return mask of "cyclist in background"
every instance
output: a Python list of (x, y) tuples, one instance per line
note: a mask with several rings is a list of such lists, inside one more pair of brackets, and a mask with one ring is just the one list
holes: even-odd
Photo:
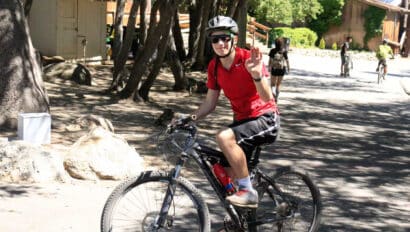
[(380, 46), (379, 44), (379, 46), (376, 52), (376, 56), (379, 61), (377, 67), (376, 72), (380, 71), (379, 70), (380, 65), (383, 65), (384, 67), (384, 71), (383, 78), (386, 76), (387, 72), (387, 63), (386, 59), (388, 55), (391, 55), (391, 58), (394, 59), (394, 55), (392, 50), (390, 46), (389, 47), (388, 42), (385, 38)]
[(340, 76), (345, 76), (345, 72), (344, 68), (347, 61), (346, 56), (349, 50), (350, 44), (352, 41), (352, 37), (350, 36), (348, 36), (343, 44), (342, 43), (341, 50), (341, 72)]
[(208, 64), (207, 95), (203, 102), (191, 117), (195, 120), (203, 118), (215, 109), (222, 90), (230, 102), (234, 115), (234, 122), (227, 127), (220, 129), (215, 137), (219, 147), (224, 154), (231, 168), (226, 170), (235, 180), (239, 188), (236, 193), (226, 198), (231, 204), (242, 207), (256, 208), (258, 204), (258, 195), (251, 183), (247, 163), (255, 146), (275, 142), (279, 127), (279, 117), (277, 107), (272, 94), (269, 81), (269, 75), (262, 61), (262, 54), (258, 48), (253, 48), (249, 51), (241, 48), (235, 47), (234, 42), (238, 33), (238, 25), (231, 17), (217, 16), (208, 21), (207, 34), (212, 44), (212, 48), (216, 56)]

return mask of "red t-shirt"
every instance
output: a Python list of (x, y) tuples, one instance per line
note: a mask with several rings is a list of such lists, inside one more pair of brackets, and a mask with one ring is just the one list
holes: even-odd
[[(217, 79), (218, 85), (216, 85), (216, 79), (214, 74), (215, 70), (215, 65), (216, 59), (211, 60), (208, 66), (208, 73), (207, 88), (215, 90), (222, 89), (225, 95), (229, 100), (234, 114), (235, 120), (240, 120), (257, 117), (268, 112), (276, 112), (277, 108), (274, 99), (268, 102), (264, 102), (260, 97), (257, 91), (251, 75), (246, 69), (245, 62), (250, 56), (250, 51), (240, 48), (236, 48), (236, 52), (234, 60), (229, 70), (226, 70), (221, 63), (218, 63), (217, 70)], [(263, 64), (263, 76), (268, 78), (269, 74)]]

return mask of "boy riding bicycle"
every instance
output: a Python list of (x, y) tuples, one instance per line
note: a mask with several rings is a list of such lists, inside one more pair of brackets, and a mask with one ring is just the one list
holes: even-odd
[(279, 115), (270, 86), (269, 74), (262, 61), (262, 54), (258, 48), (253, 48), (249, 51), (235, 46), (234, 42), (238, 33), (238, 25), (231, 17), (217, 16), (208, 21), (207, 34), (210, 39), (216, 57), (211, 60), (208, 66), (207, 94), (204, 101), (191, 117), (195, 120), (203, 118), (214, 110), (222, 89), (225, 96), (229, 99), (234, 115), (234, 123), (222, 129), (216, 135), (217, 144), (227, 159), (231, 168), (227, 170), (237, 182), (239, 189), (234, 195), (229, 196), (225, 199), (235, 206), (256, 208), (258, 203), (258, 195), (251, 183), (247, 163), (255, 146), (274, 142), (277, 136), (279, 125)]
[(386, 76), (387, 72), (387, 63), (386, 59), (388, 55), (391, 55), (391, 58), (394, 59), (394, 55), (392, 50), (390, 46), (389, 47), (388, 42), (385, 38), (380, 46), (379, 44), (379, 46), (376, 52), (376, 56), (378, 60), (378, 63), (376, 71), (377, 73), (379, 70), (380, 65), (383, 65), (384, 69), (383, 78)]

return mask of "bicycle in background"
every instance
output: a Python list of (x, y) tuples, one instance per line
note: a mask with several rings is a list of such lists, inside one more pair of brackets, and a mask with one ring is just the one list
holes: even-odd
[(379, 63), (378, 70), (378, 72), (377, 83), (380, 84), (385, 80), (385, 72), (384, 74), (385, 64), (383, 63)]
[(175, 166), (167, 171), (145, 171), (135, 178), (127, 180), (116, 187), (105, 203), (101, 219), (101, 232), (131, 231), (198, 231), (207, 232), (211, 231), (211, 223), (208, 206), (201, 194), (204, 190), (198, 189), (188, 180), (181, 176), (182, 169), (188, 160), (193, 159), (205, 176), (214, 193), (228, 215), (224, 220), (224, 226), (218, 231), (296, 231), (313, 232), (318, 230), (321, 210), (321, 201), (319, 189), (305, 172), (296, 170), (291, 167), (280, 168), (273, 172), (268, 174), (257, 167), (261, 148), (257, 147), (248, 163), (252, 182), (259, 195), (258, 208), (242, 208), (231, 205), (225, 198), (228, 194), (212, 170), (213, 165), (226, 162), (223, 153), (205, 145), (197, 140), (197, 127), (190, 118), (175, 121), (167, 126), (166, 132), (160, 134), (157, 145), (171, 154), (176, 154)]
[(345, 56), (344, 71), (344, 77), (350, 77), (350, 70), (353, 69), (353, 63), (351, 54), (347, 54), (347, 52)]

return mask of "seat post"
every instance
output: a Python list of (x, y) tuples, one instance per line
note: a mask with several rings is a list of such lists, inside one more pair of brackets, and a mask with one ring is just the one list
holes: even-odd
[(258, 164), (259, 163), (259, 159), (260, 153), (262, 149), (260, 146), (256, 146), (255, 149), (254, 148), (250, 157), (250, 159), (248, 163), (248, 169), (251, 170), (255, 168)]

